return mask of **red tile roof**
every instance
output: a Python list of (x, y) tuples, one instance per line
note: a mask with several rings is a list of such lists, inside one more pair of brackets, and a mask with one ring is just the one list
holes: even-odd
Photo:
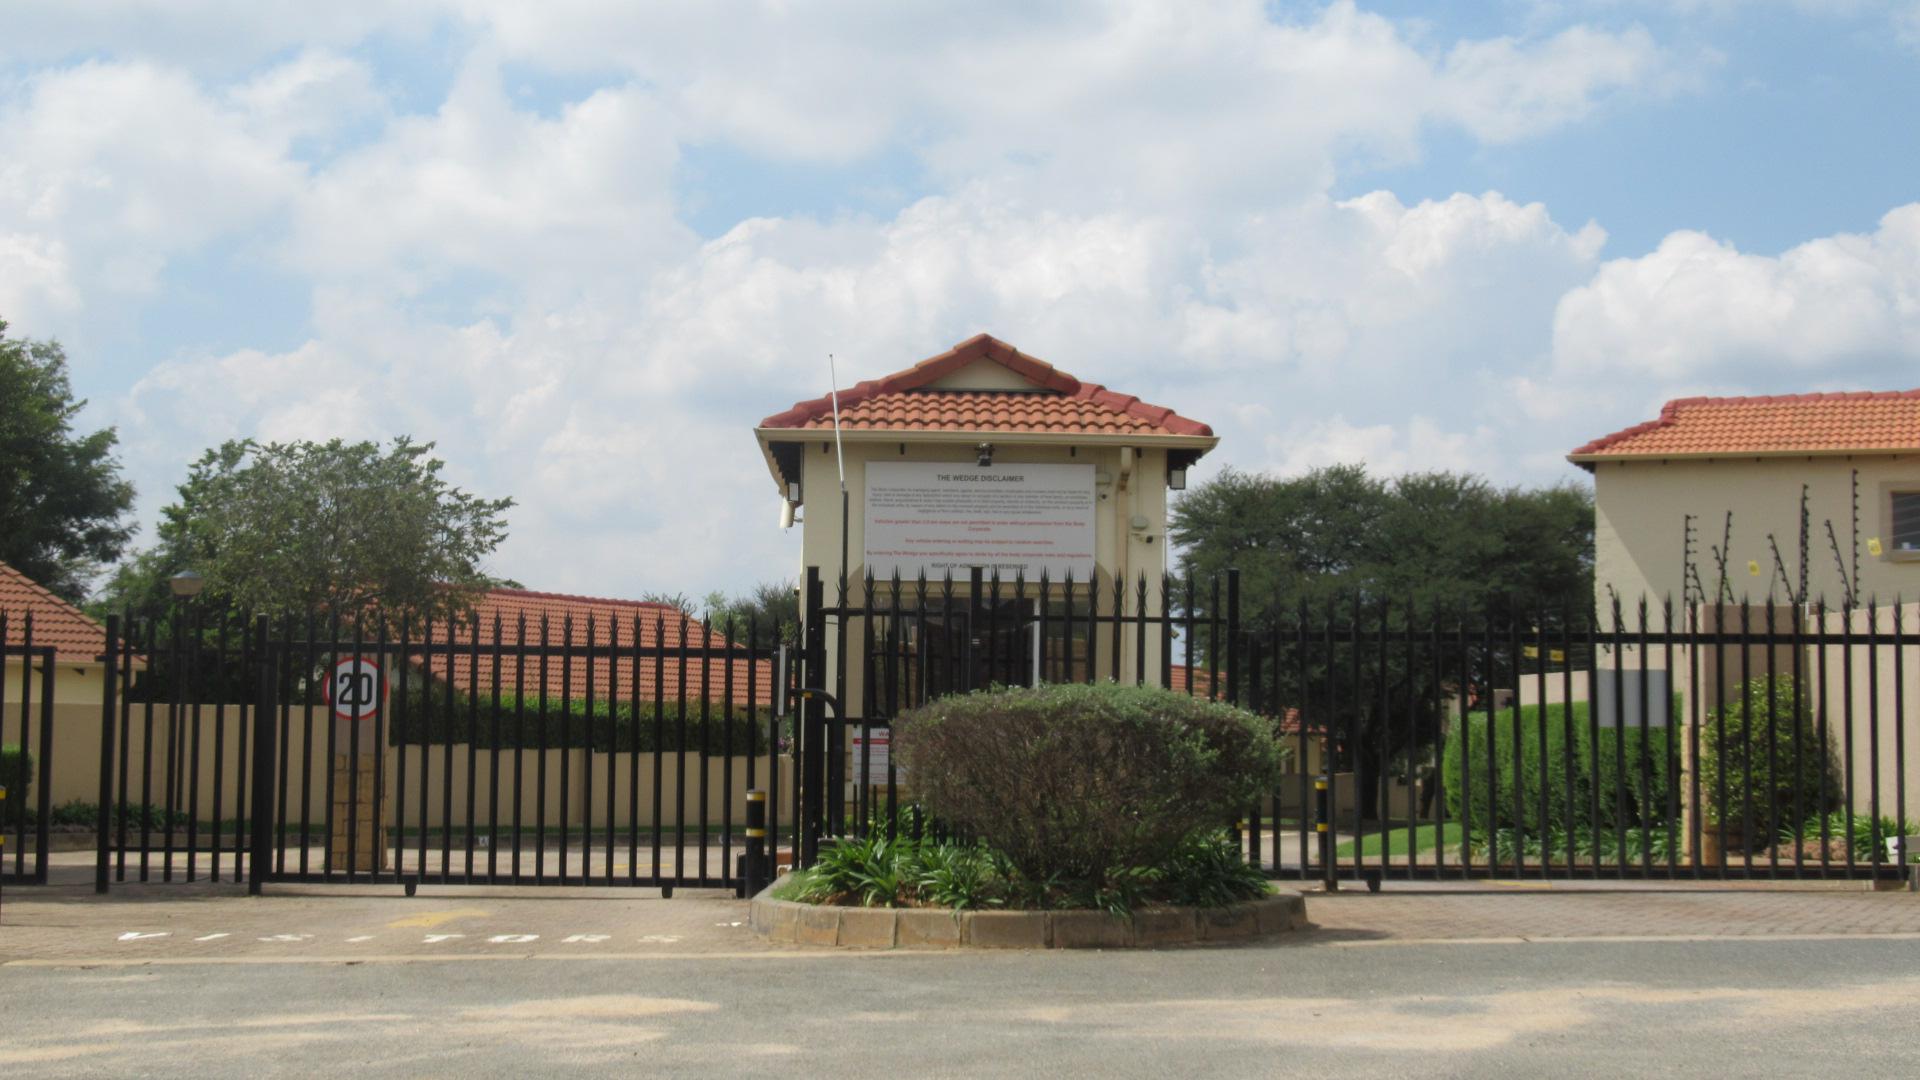
[(105, 632), (103, 627), (76, 608), (4, 562), (0, 562), (0, 614), (5, 620), (5, 644), (17, 647), (25, 643), (29, 616), (32, 623), (32, 644), (36, 647), (53, 646), (57, 660), (64, 662), (94, 662), (105, 652)]
[(1920, 390), (1893, 392), (1823, 393), (1758, 397), (1688, 398), (1667, 402), (1658, 418), (1597, 439), (1574, 450), (1568, 457), (1578, 463), (1605, 458), (1730, 456), (1753, 454), (1811, 454), (1920, 451)]
[[(874, 380), (864, 381), (838, 394), (843, 431), (964, 431), (968, 432), (1213, 437), (1212, 428), (1162, 407), (1085, 382), (988, 335), (982, 333), (908, 369)], [(1033, 390), (943, 390), (929, 385), (981, 359), (995, 362), (1027, 380)], [(762, 428), (832, 429), (832, 395), (802, 402), (762, 421)]]
[[(585, 698), (590, 685), (596, 698), (624, 700), (635, 693), (633, 649), (636, 631), (643, 651), (638, 663), (638, 696), (644, 701), (669, 700), (703, 698), (717, 705), (729, 698), (728, 675), (731, 670), (731, 700), (737, 705), (770, 705), (774, 698), (774, 665), (763, 654), (775, 628), (761, 627), (762, 657), (756, 660), (717, 631), (703, 631), (700, 624), (666, 604), (497, 588), (479, 596), (473, 621), (459, 621), (451, 637), (460, 645), (479, 644), (477, 667), (470, 653), (454, 655), (451, 670), (456, 688), (475, 686), (483, 693), (490, 692), (496, 663), (490, 652), (496, 629), (503, 650), (519, 643), (523, 618), (527, 645), (540, 644), (543, 618), (548, 645), (586, 646), (590, 631), (596, 654), (590, 668), (584, 657), (577, 656), (566, 665), (556, 655), (546, 658), (544, 676), (538, 656), (522, 661), (505, 651), (498, 661), (501, 691), (510, 692), (519, 677), (524, 693), (533, 694), (544, 685), (550, 697)], [(683, 665), (674, 652), (684, 644), (689, 649), (739, 649), (732, 659), (689, 657)], [(437, 678), (447, 678), (450, 658), (440, 653), (429, 658), (427, 666)], [(647, 652), (663, 643), (669, 654), (663, 657)], [(445, 628), (435, 628), (434, 642), (444, 641)]]

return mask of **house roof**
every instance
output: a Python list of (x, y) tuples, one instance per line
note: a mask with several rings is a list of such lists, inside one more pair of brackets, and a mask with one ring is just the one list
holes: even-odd
[(1592, 441), (1572, 451), (1568, 459), (1585, 466), (1604, 459), (1694, 457), (1920, 452), (1920, 390), (1889, 392), (1820, 393), (1748, 397), (1694, 397), (1668, 401), (1657, 418)]
[(36, 647), (53, 646), (56, 660), (65, 663), (91, 663), (97, 661), (106, 650), (106, 635), (103, 627), (78, 609), (6, 563), (0, 561), (0, 620), (4, 620), (4, 643), (12, 647), (26, 644), (29, 617), (32, 631), (31, 644)]
[[(705, 699), (717, 705), (730, 699), (735, 705), (770, 705), (774, 699), (774, 668), (764, 652), (758, 657), (666, 604), (502, 588), (484, 592), (476, 601), (473, 619), (456, 622), (451, 635), (457, 645), (478, 646), (477, 663), (474, 652), (429, 655), (426, 665), (436, 678), (447, 679), (450, 670), (455, 687), (490, 692), (497, 667), (501, 692), (511, 692), (517, 684), (529, 695), (544, 687), (549, 697), (585, 698), (590, 688), (597, 698), (654, 700)], [(523, 660), (511, 652), (523, 638), (529, 647), (540, 645), (544, 622), (547, 645), (585, 646), (590, 638), (596, 653), (590, 665), (581, 655), (564, 664), (561, 657), (530, 655)], [(674, 653), (684, 645), (688, 649), (728, 650), (727, 655), (713, 658), (689, 656), (684, 662)], [(637, 636), (641, 651), (636, 684), (633, 651)], [(762, 641), (770, 641), (774, 628), (761, 627)], [(496, 632), (503, 654), (492, 656)], [(434, 641), (442, 641), (444, 631), (436, 629)]]
[[(945, 352), (879, 379), (864, 381), (838, 394), (842, 431), (960, 431), (990, 433), (1134, 434), (1165, 437), (1213, 437), (1211, 427), (1159, 406), (1081, 380), (988, 334), (977, 334)], [(1022, 389), (944, 389), (931, 385), (981, 360), (993, 362), (1020, 377), (1028, 385)], [(800, 403), (762, 421), (762, 428), (832, 429), (832, 394)]]
[[(989, 335), (981, 333), (907, 369), (842, 390), (838, 396), (841, 432), (857, 438), (903, 434), (1102, 439), (1155, 442), (1187, 449), (1195, 459), (1218, 442), (1210, 426), (1160, 406), (1084, 381)], [(792, 447), (781, 436), (833, 430), (834, 399), (829, 395), (801, 402), (760, 422), (758, 433), (777, 478), (794, 466), (782, 463), (777, 447)], [(997, 365), (1016, 378), (988, 387), (946, 382), (971, 366), (983, 363)]]

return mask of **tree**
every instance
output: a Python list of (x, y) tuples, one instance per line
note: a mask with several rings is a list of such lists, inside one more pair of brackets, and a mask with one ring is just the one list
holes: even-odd
[(133, 531), (126, 519), (135, 492), (121, 476), (113, 453), (118, 438), (112, 426), (84, 434), (75, 431), (72, 423), (87, 402), (73, 398), (64, 351), (57, 342), (5, 338), (6, 322), (0, 319), (0, 524), (0, 559), (69, 601), (79, 601), (99, 567), (118, 558)]
[(707, 615), (714, 627), (724, 630), (731, 624), (743, 645), (750, 625), (764, 642), (791, 644), (797, 642), (800, 617), (798, 593), (794, 581), (788, 580), (760, 582), (744, 593), (728, 598), (720, 591), (711, 592), (705, 600)]
[(430, 456), (433, 446), (400, 437), (384, 450), (375, 442), (273, 443), (230, 441), (208, 452), (192, 466), (174, 504), (164, 507), (157, 545), (124, 565), (108, 590), (109, 605), (160, 617), (168, 606), (168, 577), (188, 568), (204, 576), (207, 594), (200, 604), (271, 616), (338, 615), (351, 620), (360, 610), (440, 618), (469, 610), (475, 592), (506, 583), (485, 573), (483, 562), (507, 536), (503, 513), (514, 505), (511, 499), (483, 499), (448, 484), (440, 475), (444, 463)]
[[(1286, 633), (1304, 616), (1309, 624), (1401, 630), (1488, 624), (1500, 629), (1556, 626), (1591, 612), (1593, 581), (1593, 510), (1590, 490), (1574, 485), (1500, 489), (1473, 475), (1433, 472), (1381, 480), (1357, 464), (1321, 468), (1294, 479), (1227, 471), (1184, 496), (1174, 509), (1168, 535), (1184, 549), (1183, 569), (1201, 580), (1234, 567), (1241, 573), (1243, 625), (1258, 638)], [(1417, 634), (1398, 647), (1359, 657), (1339, 643), (1340, 632), (1323, 650), (1301, 650), (1307, 659), (1264, 672), (1259, 692), (1269, 700), (1312, 705), (1311, 720), (1344, 746), (1358, 777), (1364, 810), (1371, 811), (1386, 764), (1394, 755), (1426, 752), (1439, 740), (1443, 710), (1435, 665), (1481, 686), (1514, 685), (1502, 650), (1470, 650), (1441, 664), (1421, 654)]]

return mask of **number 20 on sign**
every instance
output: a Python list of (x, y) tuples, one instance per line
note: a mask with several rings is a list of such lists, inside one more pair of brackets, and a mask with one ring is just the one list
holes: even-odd
[(361, 719), (372, 715), (379, 710), (386, 689), (383, 672), (376, 662), (363, 658), (355, 657), (340, 660), (334, 667), (326, 685), (328, 702), (337, 716), (343, 719)]

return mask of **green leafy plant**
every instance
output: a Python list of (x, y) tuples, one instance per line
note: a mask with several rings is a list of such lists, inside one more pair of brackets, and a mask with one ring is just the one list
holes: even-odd
[[(1570, 806), (1572, 827), (1607, 830), (1618, 824), (1663, 826), (1680, 799), (1671, 786), (1671, 759), (1678, 748), (1670, 743), (1669, 728), (1599, 728), (1596, 741), (1587, 702), (1502, 709), (1489, 721), (1484, 712), (1455, 723), (1443, 749), (1441, 765), (1450, 819), (1470, 824), (1474, 830), (1517, 829), (1532, 837), (1568, 827)], [(1543, 778), (1546, 796), (1545, 819), (1540, 817)], [(1676, 698), (1673, 715), (1677, 721), (1680, 706)]]
[(1161, 875), (1167, 897), (1173, 903), (1187, 906), (1218, 907), (1266, 895), (1271, 889), (1262, 870), (1244, 861), (1238, 844), (1223, 830), (1209, 830), (1190, 835), (1163, 867)]
[[(1856, 861), (1874, 861), (1874, 852), (1879, 852), (1882, 859), (1886, 858), (1886, 844), (1888, 840), (1920, 835), (1920, 825), (1912, 820), (1897, 820), (1890, 816), (1875, 817), (1865, 814), (1848, 815), (1844, 810), (1813, 815), (1797, 829), (1790, 826), (1781, 828), (1779, 835), (1783, 843), (1790, 843), (1836, 838), (1846, 841)], [(1911, 861), (1915, 852), (1905, 852)]]
[(1823, 794), (1842, 790), (1834, 776), (1831, 757), (1791, 675), (1752, 679), (1739, 688), (1738, 697), (1713, 710), (1699, 736), (1699, 785), (1707, 825), (1737, 828), (1750, 824), (1762, 834), (1776, 830), (1783, 817), (1790, 822), (1801, 812), (1817, 815), (1831, 809), (1831, 797)]
[(1076, 896), (1130, 904), (1139, 892), (1145, 868), (1160, 868), (1198, 830), (1217, 828), (1274, 787), (1284, 758), (1270, 721), (1235, 707), (1150, 687), (1071, 684), (985, 692), (944, 698), (899, 716), (894, 727), (895, 742), (921, 802), (936, 819), (979, 839), (1003, 855), (1027, 890), (1049, 882)]
[(924, 844), (918, 852), (918, 875), (914, 883), (920, 898), (935, 906), (963, 909), (1002, 906), (1006, 901), (1005, 875), (999, 873), (990, 851), (980, 845)]
[(0, 802), (0, 824), (13, 825), (31, 818), (31, 792), (35, 769), (35, 762), (32, 755), (15, 744), (0, 745), (0, 786), (7, 789), (6, 799)]

